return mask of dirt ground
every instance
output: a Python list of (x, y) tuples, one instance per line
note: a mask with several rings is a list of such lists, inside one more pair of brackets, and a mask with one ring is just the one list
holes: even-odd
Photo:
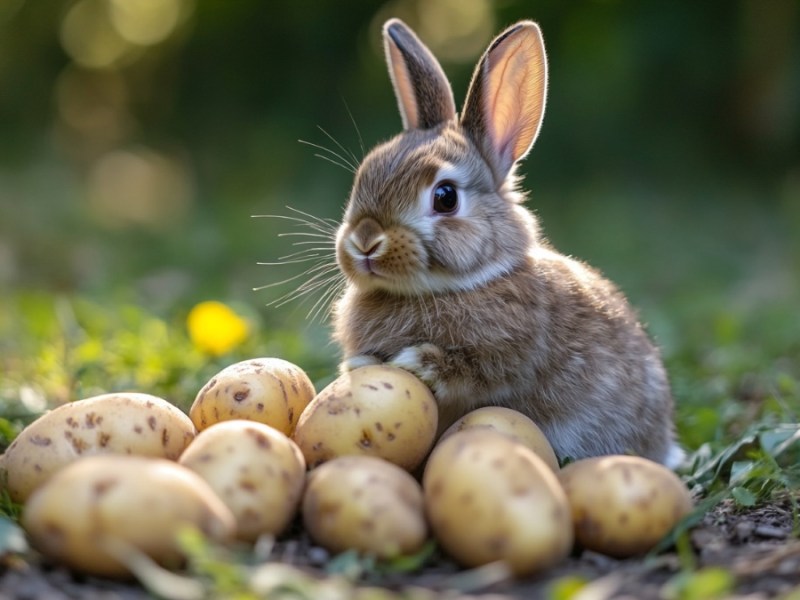
[[(709, 512), (690, 535), (698, 566), (722, 566), (735, 576), (735, 590), (727, 597), (751, 600), (780, 597), (797, 587), (800, 592), (800, 540), (795, 535), (798, 516), (789, 498), (766, 505), (746, 510), (736, 509), (730, 502), (724, 502)], [(565, 576), (580, 577), (592, 581), (575, 600), (625, 599), (630, 600), (669, 599), (675, 597), (670, 591), (670, 581), (680, 569), (677, 555), (669, 552), (648, 563), (640, 559), (616, 560), (590, 552), (583, 552), (542, 575), (520, 581), (505, 581), (484, 589), (470, 589), (470, 596), (496, 600), (503, 598), (548, 598), (548, 591), (554, 582)], [(0, 600), (58, 600), (69, 599), (92, 600), (141, 600), (153, 597), (136, 585), (83, 577), (41, 561), (7, 557), (3, 560), (0, 578)], [(442, 590), (445, 582), (458, 577), (458, 569), (445, 558), (437, 558), (414, 575), (396, 575), (383, 578), (381, 584), (394, 589), (415, 584)], [(322, 549), (311, 547), (306, 540), (288, 539), (276, 545), (274, 554), (282, 560), (313, 570), (328, 558)], [(455, 597), (443, 590), (441, 596)]]

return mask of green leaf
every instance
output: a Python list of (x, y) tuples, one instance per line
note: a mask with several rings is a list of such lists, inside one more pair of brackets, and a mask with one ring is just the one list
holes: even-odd
[(668, 581), (662, 592), (662, 596), (668, 600), (712, 600), (719, 598), (727, 597), (733, 589), (735, 581), (733, 575), (724, 569), (716, 567), (708, 567), (694, 572), (683, 571)]
[(437, 546), (434, 540), (429, 540), (419, 551), (413, 554), (397, 556), (380, 564), (381, 571), (387, 573), (408, 573), (416, 571), (423, 567), (434, 554), (437, 548)]
[(741, 507), (753, 507), (757, 502), (757, 496), (744, 487), (737, 486), (731, 489), (731, 494), (737, 505)]
[(567, 576), (560, 578), (551, 584), (547, 590), (547, 600), (570, 600), (576, 596), (581, 590), (585, 588), (588, 582), (585, 578), (577, 576)]
[(761, 433), (759, 437), (762, 448), (771, 455), (776, 458), (789, 448), (796, 442), (800, 441), (800, 424), (784, 424), (769, 430)]
[(0, 446), (7, 447), (19, 433), (19, 429), (10, 421), (6, 418), (0, 416)]

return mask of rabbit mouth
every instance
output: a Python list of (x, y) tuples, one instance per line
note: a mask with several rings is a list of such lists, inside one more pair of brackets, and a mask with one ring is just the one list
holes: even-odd
[(385, 278), (386, 276), (380, 270), (376, 264), (376, 260), (367, 256), (355, 261), (356, 268), (359, 273), (370, 278)]

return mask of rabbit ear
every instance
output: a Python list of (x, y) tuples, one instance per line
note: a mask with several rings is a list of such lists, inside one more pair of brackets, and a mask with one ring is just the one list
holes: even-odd
[(467, 96), (462, 117), (462, 125), (481, 149), (484, 156), (490, 163), (499, 182), (505, 179), (514, 164), (527, 154), (538, 134), (544, 112), (547, 86), (547, 62), (540, 30), (535, 22), (523, 21), (511, 27), (497, 37), (489, 47), (476, 68)]
[(434, 127), (455, 117), (455, 107), (452, 90), (439, 63), (428, 49), (405, 23), (395, 18), (386, 22), (383, 29), (384, 44), (387, 63), (398, 103), (403, 123), (405, 129), (426, 129)]

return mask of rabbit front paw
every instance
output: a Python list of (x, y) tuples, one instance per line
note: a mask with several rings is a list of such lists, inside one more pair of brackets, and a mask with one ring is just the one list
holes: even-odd
[(379, 364), (383, 361), (372, 355), (364, 354), (360, 354), (349, 357), (342, 361), (339, 366), (339, 372), (342, 374), (346, 373), (361, 367)]
[(416, 346), (410, 346), (403, 349), (392, 358), (387, 364), (409, 371), (434, 390), (438, 382), (439, 368), (440, 361), (443, 354), (440, 348), (432, 344), (427, 343)]

